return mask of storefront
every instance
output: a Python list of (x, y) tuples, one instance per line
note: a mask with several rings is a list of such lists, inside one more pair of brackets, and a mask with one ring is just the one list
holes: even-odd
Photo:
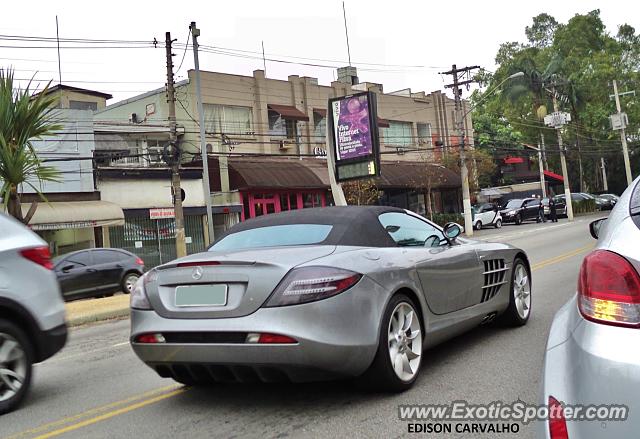
[[(124, 225), (124, 213), (120, 207), (108, 201), (92, 200), (90, 201), (40, 202), (34, 215), (29, 223), (29, 227), (49, 243), (52, 255), (58, 255), (82, 249), (96, 247), (96, 235), (100, 237), (101, 227)], [(28, 210), (31, 203), (22, 203), (23, 216)]]
[(274, 191), (266, 192), (259, 189), (253, 191), (240, 191), (243, 208), (241, 219), (242, 221), (266, 214), (298, 209), (318, 207), (325, 207), (327, 204), (327, 199), (326, 190), (304, 190), (296, 191), (292, 190), (286, 191)]
[[(109, 242), (111, 247), (120, 248), (131, 252), (142, 258), (146, 267), (150, 268), (167, 262), (176, 259), (175, 216), (172, 208), (158, 208), (154, 209), (128, 209), (124, 211), (125, 218), (124, 225), (119, 227), (109, 227)], [(203, 252), (206, 248), (203, 224), (206, 217), (202, 208), (184, 208), (185, 226), (185, 239), (188, 254)]]

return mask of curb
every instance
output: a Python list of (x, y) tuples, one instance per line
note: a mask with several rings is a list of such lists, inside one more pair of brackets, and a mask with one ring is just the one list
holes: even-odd
[(75, 327), (89, 324), (98, 323), (111, 320), (119, 320), (128, 319), (130, 314), (130, 310), (129, 307), (126, 308), (106, 311), (93, 314), (75, 317), (67, 320), (67, 327)]

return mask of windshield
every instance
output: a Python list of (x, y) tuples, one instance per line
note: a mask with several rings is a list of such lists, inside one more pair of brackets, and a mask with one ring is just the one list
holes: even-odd
[(506, 204), (505, 208), (508, 209), (520, 208), (522, 204), (522, 200), (520, 199), (512, 199)]
[(230, 234), (226, 236), (209, 248), (209, 251), (223, 251), (253, 248), (319, 244), (325, 240), (333, 228), (333, 225), (313, 224), (289, 224), (256, 228)]

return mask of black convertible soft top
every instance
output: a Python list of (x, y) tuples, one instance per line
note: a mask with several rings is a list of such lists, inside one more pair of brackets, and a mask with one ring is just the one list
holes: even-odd
[(273, 226), (295, 224), (322, 224), (334, 226), (331, 232), (321, 244), (328, 245), (362, 246), (375, 247), (393, 247), (398, 246), (377, 219), (380, 214), (388, 212), (405, 212), (403, 209), (385, 206), (334, 206), (336, 207), (313, 208), (300, 209), (274, 214), (270, 214), (247, 220), (234, 226), (217, 240), (217, 242), (229, 235), (252, 229)]

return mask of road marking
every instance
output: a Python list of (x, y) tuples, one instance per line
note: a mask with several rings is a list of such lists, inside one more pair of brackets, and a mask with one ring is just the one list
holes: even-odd
[(129, 345), (129, 341), (118, 343), (113, 345), (100, 348), (89, 351), (81, 352), (75, 354), (65, 355), (57, 357), (54, 357), (50, 360), (45, 363), (39, 363), (36, 365), (42, 364), (46, 364), (46, 365), (75, 358), (86, 355), (90, 355), (96, 353), (105, 351), (113, 348), (122, 346)]
[(177, 390), (181, 387), (175, 384), (174, 384), (132, 396), (123, 400), (117, 401), (82, 412), (78, 414), (66, 417), (62, 419), (45, 424), (35, 428), (16, 433), (5, 439), (15, 439), (29, 435), (41, 433), (52, 428), (76, 421), (82, 418), (94, 415), (100, 412), (142, 399), (164, 392), (171, 390)]
[(158, 402), (183, 393), (189, 390), (189, 388), (180, 388), (176, 390), (147, 399), (95, 417), (64, 427), (36, 437), (35, 439), (45, 439), (53, 437), (79, 429), (111, 418)]
[(60, 435), (104, 420), (144, 407), (185, 392), (190, 389), (186, 388), (180, 388), (171, 392), (162, 394), (106, 413), (97, 416), (50, 432), (48, 433), (37, 436), (36, 439), (45, 439)]
[(126, 342), (118, 343), (111, 346), (113, 347), (118, 347), (120, 346), (129, 345), (129, 341), (124, 341)]
[(531, 268), (533, 272), (534, 271), (545, 267), (550, 265), (570, 258), (578, 255), (594, 248), (594, 244), (591, 244), (584, 246), (570, 252), (563, 254), (557, 256), (549, 259), (544, 260), (536, 264), (533, 264)]

